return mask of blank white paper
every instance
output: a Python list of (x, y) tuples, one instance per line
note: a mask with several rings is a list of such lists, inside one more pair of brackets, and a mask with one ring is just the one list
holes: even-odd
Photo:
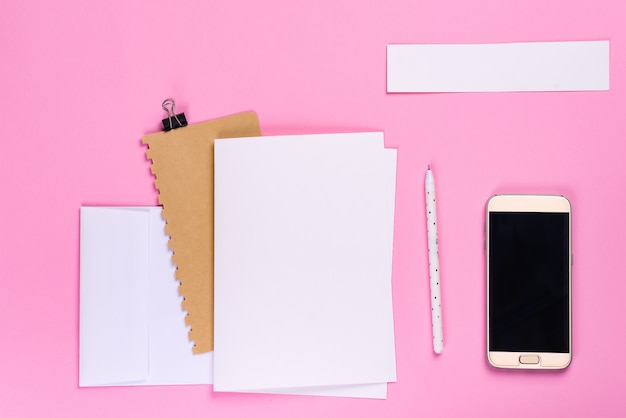
[(584, 41), (582, 42), (543, 42), (488, 44), (431, 44), (415, 45), (411, 44), (387, 46), (387, 91), (391, 93), (414, 92), (488, 92), (537, 91), (588, 91), (609, 89), (609, 41)]
[[(386, 399), (387, 395), (387, 382), (383, 383), (362, 384), (350, 385), (309, 387), (301, 388), (256, 390), (252, 392), (263, 393), (303, 395), (323, 396), (346, 397), (371, 398), (376, 399)], [(388, 246), (390, 250), (387, 255), (387, 261), (388, 277), (391, 283), (392, 271), (392, 254), (394, 230), (395, 195), (396, 185), (397, 149), (384, 149), (386, 193), (385, 200), (387, 204), (388, 233), (387, 234)]]
[(160, 207), (82, 207), (81, 212), (80, 253), (80, 386), (109, 386), (207, 384), (212, 383), (212, 353), (193, 355), (188, 337), (175, 276), (175, 267), (172, 263)]
[(382, 133), (362, 133), (230, 139), (215, 141), (215, 343), (214, 386), (215, 391), (268, 391), (284, 393), (315, 391), (335, 386), (377, 384), (396, 381), (391, 292), (391, 269), (390, 194), (385, 169), (390, 160), (385, 153)]

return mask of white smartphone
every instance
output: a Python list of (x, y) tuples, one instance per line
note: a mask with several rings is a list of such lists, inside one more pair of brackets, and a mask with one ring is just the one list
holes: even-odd
[(562, 369), (568, 366), (572, 360), (571, 333), (571, 272), (572, 266), (571, 235), (571, 204), (565, 197), (553, 195), (495, 195), (488, 200), (486, 208), (486, 260), (487, 282), (487, 359), (492, 366), (500, 368), (527, 369)]

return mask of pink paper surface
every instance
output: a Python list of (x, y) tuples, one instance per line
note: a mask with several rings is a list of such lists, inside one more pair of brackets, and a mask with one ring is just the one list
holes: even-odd
[[(626, 286), (624, 260), (626, 228), (626, 89), (626, 2), (575, 0), (509, 2), (445, 0), (439, 2), (328, 0), (313, 2), (236, 0), (220, 2), (111, 1), (107, 2), (63, 1), (4, 2), (0, 15), (0, 89), (3, 105), (0, 138), (1, 255), (0, 328), (0, 416), (306, 417), (525, 416), (595, 416), (624, 414), (623, 383), (626, 370), (620, 351), (626, 344)], [(399, 148), (393, 278), (398, 382), (390, 385), (388, 401), (295, 396), (212, 393), (211, 387), (78, 388), (79, 206), (84, 205), (154, 205), (158, 202), (141, 137), (160, 128), (162, 100), (171, 96), (192, 123), (247, 110), (257, 111), (264, 135), (384, 130), (387, 145)], [(573, 205), (573, 363), (563, 372), (497, 371), (488, 366), (485, 357), (485, 273), (483, 249), (484, 204), (491, 194), (508, 192), (565, 193)], [(386, 94), (386, 45), (392, 43), (467, 43), (584, 40), (611, 40), (611, 90), (606, 92), (561, 93)], [(432, 353), (423, 185), (427, 164), (436, 172), (445, 344), (441, 357)]]

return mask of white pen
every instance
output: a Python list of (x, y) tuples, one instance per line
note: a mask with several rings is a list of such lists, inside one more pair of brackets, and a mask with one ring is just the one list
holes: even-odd
[(440, 284), (440, 276), (438, 246), (437, 219), (436, 212), (436, 199), (434, 178), (429, 164), (426, 174), (425, 186), (427, 230), (428, 240), (428, 248), (430, 280), (432, 327), (434, 352), (440, 354), (443, 349), (443, 332), (441, 299)]

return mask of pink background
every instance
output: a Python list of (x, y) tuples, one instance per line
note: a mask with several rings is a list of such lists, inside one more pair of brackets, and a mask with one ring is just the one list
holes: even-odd
[[(115, 0), (96, 2), (71, 0), (6, 2), (0, 7), (0, 96), (3, 100), (0, 133), (0, 247), (2, 288), (0, 297), (0, 416), (118, 416), (253, 417), (306, 416), (395, 417), (440, 416), (623, 415), (626, 335), (626, 281), (624, 275), (626, 124), (626, 4), (620, 0), (435, 1), (415, 0), (321, 0), (309, 3), (290, 0), (169, 1)], [(358, 130), (384, 130), (387, 146), (399, 148), (393, 278), (398, 377), (386, 401), (244, 394), (214, 394), (209, 386), (78, 389), (79, 206), (84, 205), (155, 205), (157, 196), (140, 137), (159, 129), (162, 100), (172, 95), (192, 123), (247, 110), (257, 111), (264, 134), (316, 133)], [(491, 369), (485, 359), (485, 273), (483, 249), (484, 203), (491, 194), (504, 192), (564, 193), (572, 201), (575, 263), (573, 282), (573, 364), (564, 372), (508, 372)], [(603, 39), (611, 40), (611, 90), (603, 93), (386, 94), (386, 45), (390, 43), (467, 43)], [(426, 164), (432, 163), (438, 186), (441, 260), (446, 347), (440, 357), (432, 353), (423, 188)]]

